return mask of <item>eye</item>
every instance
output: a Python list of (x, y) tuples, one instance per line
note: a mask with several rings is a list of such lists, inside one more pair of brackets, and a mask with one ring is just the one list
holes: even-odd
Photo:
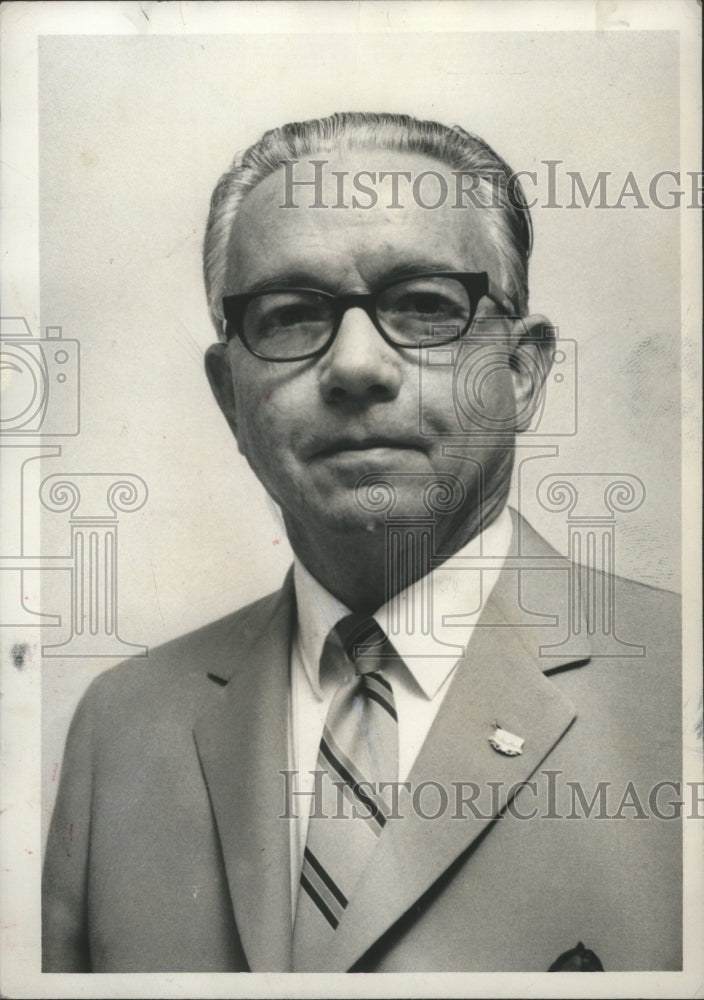
[(320, 321), (321, 315), (320, 305), (302, 301), (283, 306), (276, 307), (264, 313), (264, 320), (273, 327), (289, 327), (307, 323)]
[(454, 307), (452, 301), (433, 291), (419, 292), (408, 292), (398, 298), (393, 307), (400, 312), (411, 313), (421, 316), (435, 316), (439, 314), (444, 315)]
[(391, 286), (382, 293), (379, 300), (379, 308), (384, 315), (411, 318), (432, 320), (463, 319), (469, 315), (469, 297), (463, 285), (455, 279), (438, 276), (428, 276), (408, 280)]
[(314, 293), (298, 291), (265, 293), (250, 302), (245, 319), (245, 331), (250, 336), (261, 337), (287, 336), (295, 333), (315, 330), (329, 323), (330, 306), (328, 301)]

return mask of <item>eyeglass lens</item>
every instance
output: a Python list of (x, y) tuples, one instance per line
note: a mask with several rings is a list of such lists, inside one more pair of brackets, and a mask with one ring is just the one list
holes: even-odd
[[(388, 286), (379, 292), (375, 300), (375, 320), (390, 340), (398, 346), (419, 347), (425, 341), (436, 339), (446, 342), (461, 336), (468, 325), (471, 314), (470, 298), (463, 284), (455, 278), (431, 275), (417, 277)], [(245, 340), (256, 353), (271, 359), (291, 358), (312, 353), (323, 347), (332, 334), (338, 315), (334, 297), (313, 291), (292, 289), (263, 293), (249, 301), (242, 319), (242, 332)]]

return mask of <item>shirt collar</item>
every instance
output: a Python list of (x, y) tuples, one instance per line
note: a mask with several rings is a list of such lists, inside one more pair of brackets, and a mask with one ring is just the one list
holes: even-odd
[[(373, 616), (389, 637), (409, 671), (427, 698), (433, 699), (464, 653), (475, 624), (485, 605), (509, 550), (512, 534), (512, 522), (508, 506), (491, 524), (444, 563), (388, 601)], [(310, 573), (298, 558), (294, 556), (294, 576), (298, 617), (297, 642), (307, 678), (317, 698), (323, 698), (319, 666), (325, 640), (331, 628), (351, 610), (327, 591)], [(482, 556), (498, 560), (490, 569), (474, 569), (468, 561)], [(430, 621), (423, 621), (421, 614), (424, 606), (430, 608)], [(432, 593), (432, 603), (427, 600), (429, 589)]]
[(343, 618), (350, 613), (350, 609), (341, 602), (317, 581), (298, 558), (294, 554), (294, 576), (297, 612), (297, 632), (295, 638), (308, 681), (318, 699), (322, 699), (320, 671), (320, 662), (324, 644), (330, 630)]

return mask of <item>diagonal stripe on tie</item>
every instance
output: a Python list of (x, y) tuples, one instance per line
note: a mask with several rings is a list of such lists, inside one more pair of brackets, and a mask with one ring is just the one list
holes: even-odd
[(346, 907), (348, 900), (340, 890), (330, 876), (323, 867), (317, 860), (310, 849), (306, 847), (304, 857), (327, 886), (338, 901), (341, 907)]
[(386, 689), (386, 691), (392, 694), (393, 690), (391, 685), (385, 677), (380, 673), (374, 671), (366, 674), (367, 683), (372, 680), (381, 686)]
[(381, 829), (384, 825), (387, 819), (382, 809), (370, 791), (371, 782), (365, 778), (356, 766), (337, 745), (328, 731), (321, 742), (319, 763), (324, 760), (351, 791), (354, 797), (369, 810), (369, 818)]
[(343, 619), (335, 628), (337, 634), (348, 657), (354, 661), (365, 651), (366, 647), (381, 646), (384, 642), (386, 637), (374, 619), (359, 615), (352, 614)]
[(385, 695), (378, 690), (374, 688), (371, 682), (372, 675), (366, 675), (366, 691), (367, 697), (377, 702), (392, 718), (395, 722), (399, 722), (394, 705), (390, 704)]
[(348, 674), (353, 663), (356, 677), (340, 684), (328, 711), (320, 746), (317, 770), (322, 771), (321, 808), (312, 809), (304, 855), (293, 937), (294, 971), (315, 971), (317, 958), (325, 953), (386, 824), (387, 808), (377, 790), (379, 781), (397, 781), (398, 763), (398, 725), (392, 685), (381, 670), (396, 653), (375, 620), (351, 614), (333, 629), (323, 649), (323, 658), (342, 658)]
[(307, 847), (304, 854), (304, 862), (301, 877), (301, 885), (331, 927), (336, 927), (348, 901), (334, 881)]
[(332, 911), (316, 890), (311, 884), (308, 878), (308, 873), (302, 871), (301, 880), (301, 886), (306, 892), (310, 900), (317, 908), (321, 915), (333, 929), (336, 929), (339, 923), (339, 918)]

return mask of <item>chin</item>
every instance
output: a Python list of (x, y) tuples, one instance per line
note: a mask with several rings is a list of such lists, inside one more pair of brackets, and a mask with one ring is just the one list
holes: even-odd
[(382, 534), (392, 525), (404, 525), (409, 528), (436, 522), (442, 518), (428, 509), (424, 495), (415, 491), (394, 490), (389, 483), (380, 482), (339, 502), (328, 503), (319, 513), (319, 523), (335, 533), (349, 535), (357, 533), (365, 535)]
[(321, 529), (340, 536), (359, 536), (382, 535), (385, 530), (389, 514), (385, 511), (370, 511), (364, 509), (353, 499), (351, 504), (330, 505), (324, 511), (320, 511), (317, 521)]

